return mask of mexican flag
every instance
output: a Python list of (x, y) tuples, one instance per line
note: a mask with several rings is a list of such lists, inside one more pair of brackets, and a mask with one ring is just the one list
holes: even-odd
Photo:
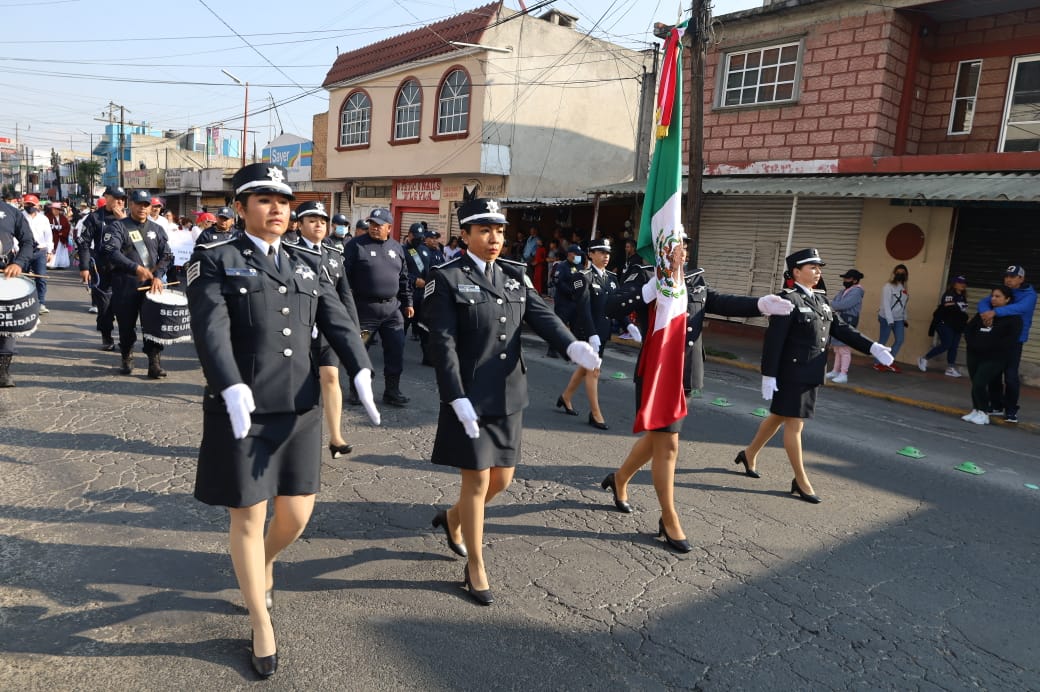
[(644, 337), (643, 349), (637, 374), (642, 383), (640, 403), (634, 425), (634, 433), (666, 427), (688, 414), (682, 382), (685, 349), (687, 294), (681, 270), (678, 279), (672, 278), (670, 256), (674, 248), (685, 241), (681, 220), (682, 191), (681, 156), (682, 90), (681, 39), (686, 27), (684, 22), (673, 29), (667, 40), (657, 101), (657, 142), (651, 165), (636, 250), (643, 258), (653, 258), (656, 271), (656, 300), (650, 304), (648, 332)]

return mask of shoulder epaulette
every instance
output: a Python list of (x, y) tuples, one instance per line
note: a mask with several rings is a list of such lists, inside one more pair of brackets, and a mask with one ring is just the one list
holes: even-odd
[(815, 288), (813, 289), (814, 293), (825, 294), (827, 292), (822, 289)]
[(301, 244), (285, 243), (285, 248), (290, 248), (294, 251), (302, 251), (302, 252), (318, 256), (322, 255), (321, 254), (320, 250), (311, 249)]
[(499, 257), (496, 261), (518, 266), (525, 267), (526, 269), (526, 264), (522, 262), (515, 260)]
[(230, 243), (236, 238), (232, 238), (220, 241), (216, 241), (211, 243), (200, 244), (195, 247), (206, 249), (211, 249), (225, 245)]
[(789, 295), (789, 294), (797, 292), (795, 288), (791, 287), (793, 288), (784, 288), (779, 292), (783, 295)]
[(461, 255), (445, 262), (434, 267), (438, 269), (447, 267), (458, 262), (462, 259)]

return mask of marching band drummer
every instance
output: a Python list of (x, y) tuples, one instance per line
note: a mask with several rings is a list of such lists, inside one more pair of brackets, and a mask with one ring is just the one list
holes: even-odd
[(498, 258), (504, 247), (505, 216), (494, 199), (470, 199), (457, 210), (462, 238), (468, 245), (468, 253), (434, 269), (424, 289), (424, 321), (430, 330), (429, 352), (436, 371), (441, 404), (431, 462), (460, 468), (461, 488), (458, 503), (434, 517), (432, 526), (444, 528), (450, 550), (468, 559), (463, 579), (471, 597), (481, 606), (493, 603), (482, 554), (484, 506), (510, 484), (520, 455), (523, 408), (528, 405), (525, 365), (521, 351), (520, 323), (525, 320), (545, 341), (588, 370), (599, 369), (601, 361), (588, 343), (576, 340), (537, 293), (526, 276), (525, 264)]
[[(276, 556), (300, 536), (310, 518), (319, 484), (322, 411), (318, 405), (320, 392), (311, 334), (315, 326), (339, 356), (355, 385), (370, 418), (378, 425), (380, 416), (372, 397), (371, 366), (358, 329), (328, 279), (309, 264), (288, 254), (281, 246), (289, 221), (291, 192), (284, 169), (263, 162), (243, 167), (232, 178), (236, 211), (246, 226), (243, 233), (228, 241), (197, 246), (186, 271), (192, 331), (206, 383), (203, 401), (203, 430), (194, 495), (201, 502), (230, 508), (230, 558), (252, 625), (251, 664), (262, 678), (274, 674), (278, 665), (275, 636), (269, 612), (273, 607), (273, 566)], [(265, 536), (264, 527), (270, 498), (275, 508)]]
[[(28, 269), (34, 253), (33, 236), (23, 214), (15, 207), (0, 200), (0, 268), (7, 279), (13, 279), (19, 277), (24, 269)], [(14, 337), (0, 335), (0, 389), (16, 386), (8, 373), (14, 354)]]

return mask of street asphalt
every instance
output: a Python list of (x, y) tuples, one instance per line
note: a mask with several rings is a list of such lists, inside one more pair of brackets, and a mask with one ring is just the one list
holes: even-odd
[[(1007, 426), (971, 426), (948, 414), (827, 387), (804, 437), (808, 469), (823, 504), (813, 506), (789, 495), (791, 474), (778, 438), (759, 457), (760, 480), (737, 473), (732, 458), (755, 434), (761, 402), (757, 373), (724, 363), (709, 363), (702, 397), (691, 400), (676, 477), (676, 501), (694, 552), (678, 556), (655, 538), (658, 512), (648, 469), (629, 486), (634, 515), (618, 514), (598, 482), (621, 462), (632, 442), (634, 352), (614, 345), (607, 349), (600, 397), (610, 431), (598, 432), (584, 423), (588, 407), (583, 393), (573, 399), (581, 417), (567, 417), (552, 406), (572, 370), (564, 361), (547, 359), (537, 338), (525, 337), (532, 405), (526, 411), (523, 459), (514, 484), (488, 508), (485, 558), (496, 601), (490, 609), (476, 606), (460, 587), (463, 568), (429, 520), (458, 495), (458, 473), (429, 463), (438, 402), (433, 370), (420, 366), (417, 345), (409, 339), (402, 388), (413, 400), (404, 410), (382, 406), (383, 426), (372, 427), (358, 408), (346, 407), (343, 426), (355, 453), (336, 461), (324, 456), (322, 489), (310, 527), (277, 565), (274, 622), (282, 661), (275, 678), (259, 683), (248, 664), (248, 627), (227, 554), (227, 514), (191, 498), (200, 431), (202, 378), (190, 343), (170, 347), (164, 358), (168, 379), (116, 375), (117, 354), (100, 352), (85, 292), (71, 272), (54, 272), (42, 327), (20, 345), (11, 373), (19, 385), (0, 394), (0, 690), (233, 690), (259, 685), (278, 690), (604, 690), (1040, 689), (1040, 523), (1040, 458), (1033, 433)], [(985, 473), (976, 476), (955, 469), (969, 460)], [(908, 446), (925, 456), (914, 459), (896, 453)], [(377, 400), (383, 390), (375, 348)]]

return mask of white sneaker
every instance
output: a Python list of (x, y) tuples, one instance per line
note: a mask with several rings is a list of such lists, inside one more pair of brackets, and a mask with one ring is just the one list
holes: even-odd
[(848, 382), (848, 378), (847, 374), (839, 373), (832, 380), (833, 383), (839, 384), (843, 384)]
[(47, 308), (46, 306), (41, 304), (39, 310), (39, 314), (47, 314), (50, 312)]
[(969, 413), (961, 417), (962, 420), (969, 422), (973, 420), (980, 411), (973, 408)]
[(917, 365), (920, 371), (927, 372), (927, 360), (923, 357), (919, 357), (917, 360)]
[(97, 314), (99, 309), (95, 306), (91, 306), (87, 311), (88, 313), (93, 314)]
[(969, 421), (969, 422), (980, 425), (989, 425), (990, 423), (989, 417), (986, 413), (981, 411), (977, 411), (976, 416)]
[(958, 378), (962, 376), (962, 375), (956, 368), (951, 366), (946, 369), (944, 375), (954, 378)]
[(841, 374), (837, 371), (830, 371), (825, 374), (825, 379), (828, 380), (833, 380)]

